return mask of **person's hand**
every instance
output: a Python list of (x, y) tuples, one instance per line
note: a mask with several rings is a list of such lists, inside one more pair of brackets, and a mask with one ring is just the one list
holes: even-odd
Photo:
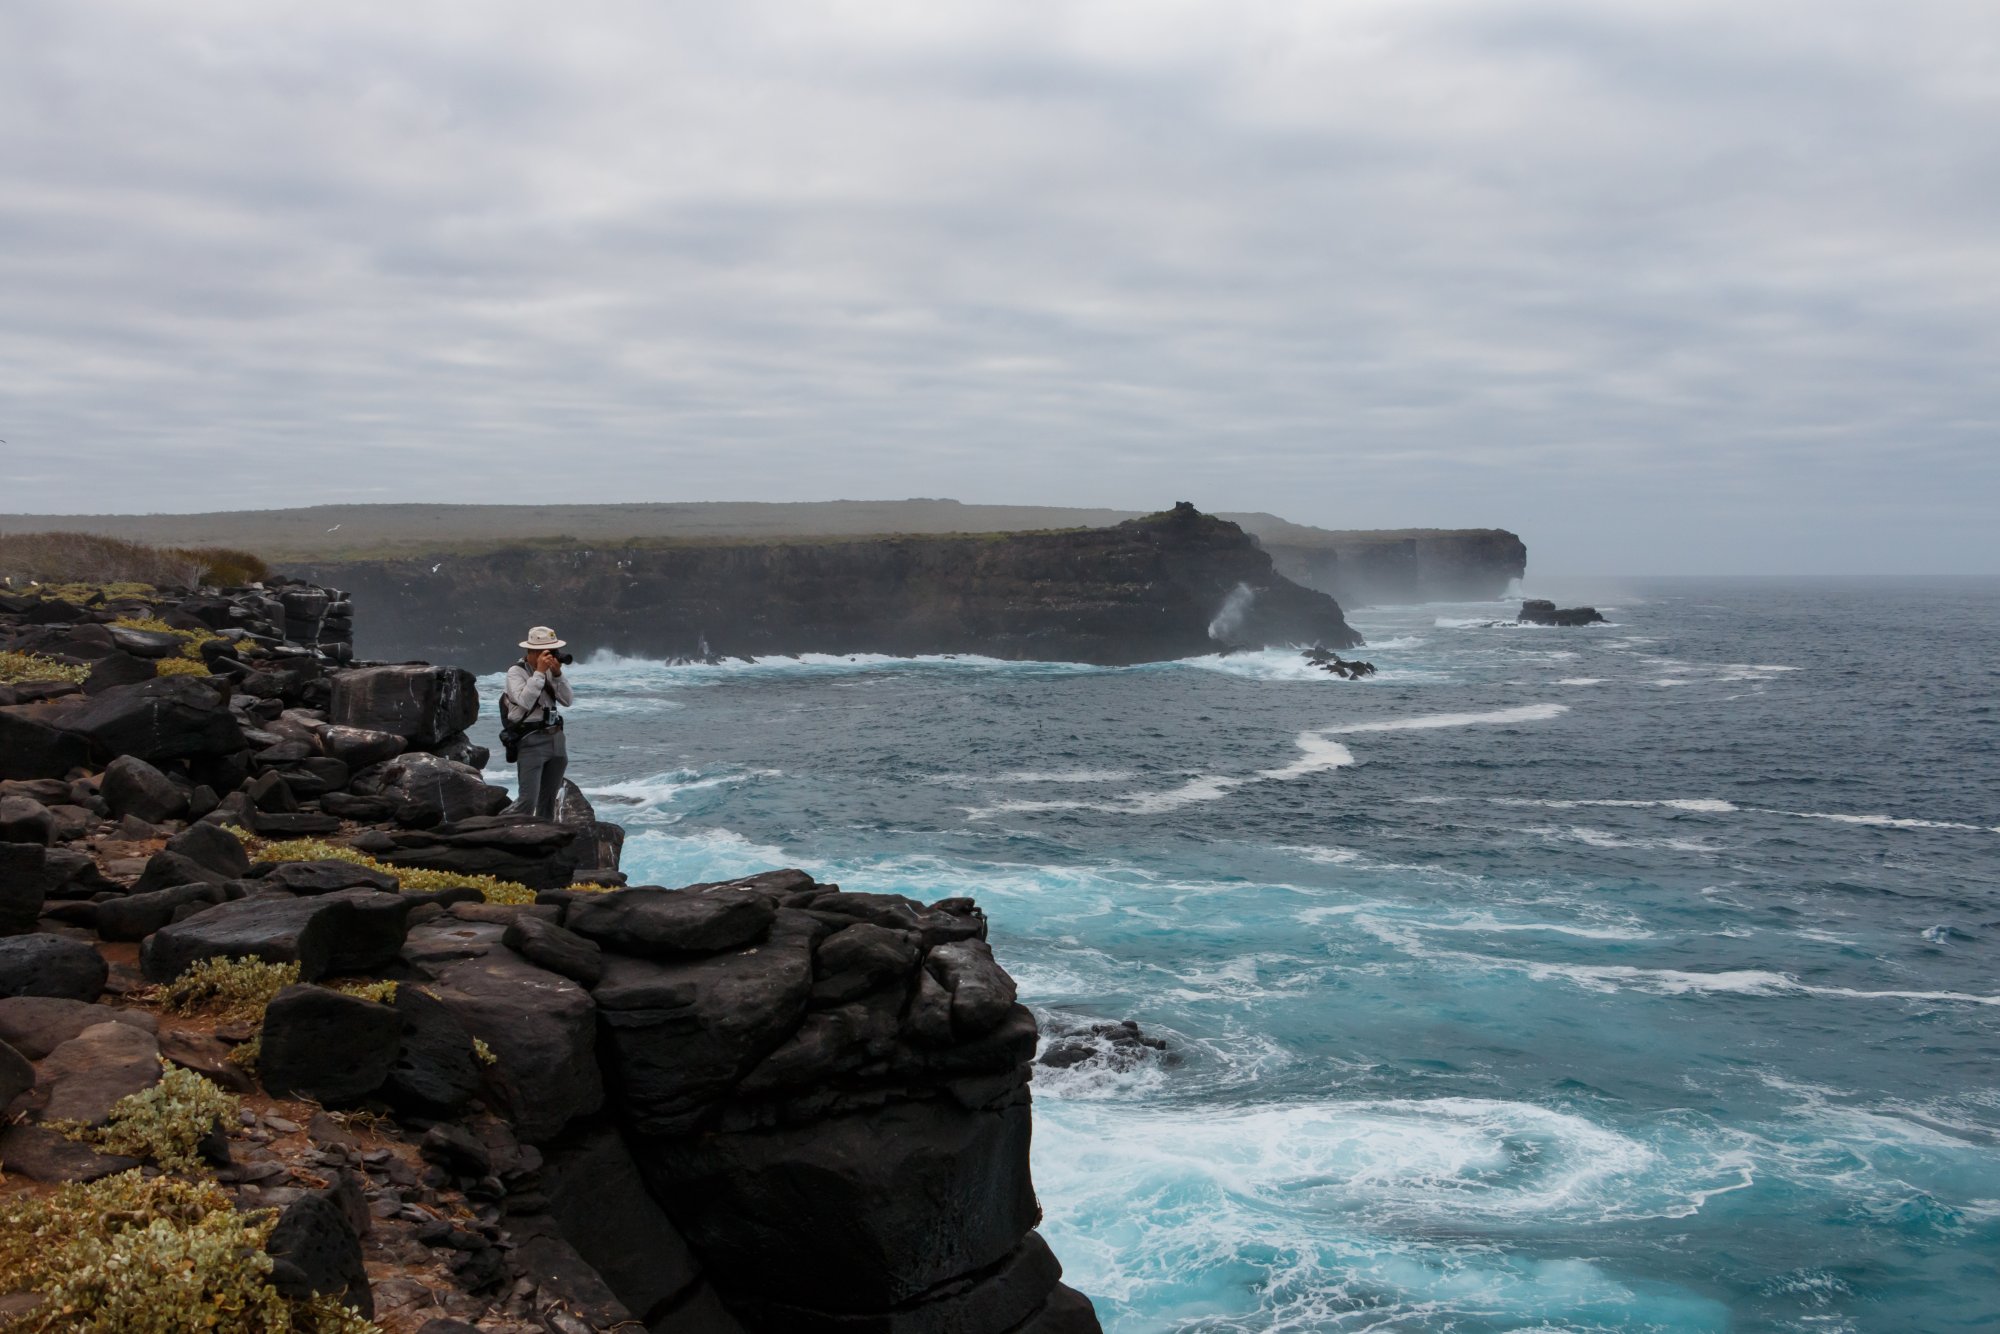
[(531, 665), (534, 671), (546, 675), (553, 674), (559, 669), (559, 665), (552, 651), (546, 650), (535, 650), (531, 658)]

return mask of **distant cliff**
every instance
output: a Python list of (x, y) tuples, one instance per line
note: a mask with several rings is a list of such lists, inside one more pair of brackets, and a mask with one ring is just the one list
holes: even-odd
[(1347, 605), (1496, 599), (1506, 595), (1511, 582), (1524, 576), (1527, 549), (1517, 534), (1501, 529), (1443, 530), (1433, 529), (1340, 531), (1297, 525), (1267, 514), (1226, 515), (1255, 535), (1272, 557), (1277, 572), (1305, 586), (1328, 593)]
[(1301, 586), (1274, 570), (1272, 557), (1238, 526), (1183, 504), (1167, 512), (1100, 528), (986, 535), (883, 536), (797, 541), (529, 546), (480, 553), (298, 563), (292, 573), (349, 590), (375, 609), (355, 648), (367, 658), (474, 659), (509, 651), (530, 623), (554, 623), (577, 647), (651, 656), (766, 655), (812, 652), (949, 653), (1116, 664), (1175, 659), (1233, 647), (1319, 643), (1339, 649), (1360, 644), (1333, 597)]

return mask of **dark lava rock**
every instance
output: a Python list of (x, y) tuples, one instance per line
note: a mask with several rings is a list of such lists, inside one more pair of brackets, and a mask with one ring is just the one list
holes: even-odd
[(0, 1116), (4, 1116), (6, 1110), (16, 1097), (34, 1087), (36, 1080), (36, 1071), (30, 1060), (4, 1041), (0, 1041)]
[(528, 1239), (514, 1253), (513, 1260), (524, 1276), (535, 1283), (543, 1300), (554, 1299), (562, 1304), (563, 1309), (586, 1322), (591, 1329), (607, 1329), (626, 1323), (636, 1325), (631, 1312), (617, 1297), (602, 1275), (567, 1241), (545, 1235)]
[(1166, 1040), (1145, 1034), (1135, 1021), (1080, 1021), (1056, 1012), (1047, 1018), (1048, 1038), (1035, 1062), (1050, 1069), (1066, 1069), (1088, 1065), (1116, 1072), (1128, 1071), (1151, 1061), (1170, 1068), (1180, 1064), (1179, 1054), (1171, 1051)]
[(538, 889), (557, 888), (570, 884), (572, 869), (564, 850), (576, 838), (573, 828), (525, 815), (472, 816), (423, 830), (406, 830), (387, 836), (389, 847), (373, 855), (393, 865), (436, 870), (466, 875), (492, 875)]
[(283, 890), (301, 896), (316, 896), (348, 889), (362, 888), (387, 893), (399, 892), (399, 883), (393, 875), (356, 863), (335, 859), (278, 863), (260, 880), (265, 887)]
[(0, 997), (36, 996), (94, 1001), (104, 990), (109, 968), (102, 956), (88, 943), (44, 932), (0, 939)]
[[(523, 1141), (538, 1142), (554, 1137), (572, 1118), (597, 1110), (604, 1101), (604, 1088), (596, 1057), (597, 1013), (590, 994), (568, 979), (533, 966), (509, 950), (499, 949), (435, 967), (437, 982), (425, 988), (444, 1002), (469, 1033), (487, 1043), (497, 1062), (485, 1074), (501, 1110)], [(466, 931), (500, 933), (499, 927), (466, 924)]]
[(1012, 978), (995, 962), (990, 948), (984, 941), (968, 940), (937, 946), (927, 957), (927, 969), (951, 992), (951, 1011), (954, 1030), (962, 1036), (976, 1036), (993, 1030), (1006, 1018), (1016, 1001), (1016, 987)]
[(588, 988), (596, 985), (603, 973), (603, 952), (595, 942), (540, 917), (523, 914), (508, 925), (503, 942), (533, 964), (571, 979)]
[(395, 822), (414, 830), (499, 814), (511, 800), (505, 790), (487, 784), (479, 770), (422, 751), (400, 755), (357, 774), (350, 785), (355, 795), (390, 801)]
[(82, 685), (83, 694), (94, 695), (114, 687), (135, 684), (157, 677), (157, 664), (151, 659), (118, 650), (98, 659)]
[(215, 824), (196, 823), (167, 841), (164, 851), (177, 854), (216, 873), (221, 879), (237, 879), (247, 875), (252, 865), (242, 839)]
[(150, 892), (109, 899), (92, 905), (95, 930), (107, 941), (140, 941), (171, 923), (191, 915), (181, 911), (189, 905), (213, 905), (241, 898), (245, 892), (240, 882), (207, 883), (195, 882)]
[(1524, 600), (1517, 619), (1517, 623), (1564, 627), (1572, 627), (1603, 623), (1605, 618), (1593, 607), (1557, 608), (1551, 600)]
[(774, 897), (731, 888), (674, 890), (642, 887), (584, 896), (571, 900), (564, 926), (621, 953), (652, 958), (711, 953), (743, 947), (763, 937), (779, 911)]
[(6, 842), (47, 846), (56, 841), (56, 818), (47, 807), (29, 797), (11, 796), (0, 797), (0, 842)]
[(381, 1088), (396, 1058), (403, 1026), (400, 1015), (391, 1006), (311, 985), (292, 985), (277, 994), (265, 1011), (257, 1072), (268, 1091), (275, 1097), (301, 1097), (325, 1104), (354, 1102)]
[(151, 659), (161, 659), (177, 656), (183, 642), (175, 635), (167, 632), (140, 630), (114, 625), (107, 628), (113, 644), (118, 650), (136, 657)]
[(127, 1023), (149, 1033), (157, 1032), (157, 1020), (150, 1012), (49, 997), (21, 996), (0, 999), (0, 1039), (32, 1060), (41, 1060), (57, 1047), (97, 1024), (109, 1021)]
[(927, 1292), (919, 1303), (867, 1316), (854, 1316), (759, 1301), (754, 1293), (740, 1306), (759, 1328), (828, 1334), (867, 1329), (893, 1334), (912, 1334), (921, 1330), (950, 1330), (973, 1334), (1012, 1334), (1041, 1327), (1027, 1323), (1048, 1304), (1063, 1270), (1041, 1235), (1032, 1232), (992, 1270), (949, 1282)]
[(351, 669), (333, 675), (329, 719), (332, 725), (392, 733), (421, 748), (435, 745), (473, 725), (479, 713), (479, 700), (473, 675), (463, 669), (420, 664)]
[(469, 1104), (482, 1088), (484, 1072), (475, 1055), (471, 1036), (449, 1007), (419, 983), (399, 983), (393, 1005), (402, 1026), (401, 1045), (384, 1087), (384, 1096), (397, 1105), (431, 1116), (451, 1116)]
[(310, 898), (251, 897), (215, 907), (192, 918), (165, 927), (146, 940), (141, 952), (142, 969), (149, 982), (170, 981), (199, 959), (218, 956), (299, 963), (303, 980), (311, 981), (329, 973), (366, 972), (387, 963), (401, 950), (410, 903), (401, 896), (366, 890), (348, 890)]
[(652, 961), (607, 955), (604, 977), (592, 993), (601, 1010), (617, 1096), (637, 1129), (648, 1134), (677, 1134), (691, 1127), (738, 1078), (788, 1038), (804, 1016), (812, 985), (811, 943), (818, 930), (802, 913), (780, 912), (768, 938), (754, 949), (679, 961)]
[(10, 936), (34, 931), (48, 895), (57, 885), (56, 877), (51, 873), (46, 849), (38, 845), (0, 843), (0, 936)]
[(0, 779), (59, 778), (89, 762), (89, 748), (83, 739), (58, 730), (47, 719), (45, 711), (19, 707), (0, 707)]
[(701, 1279), (701, 1268), (681, 1234), (647, 1190), (622, 1136), (611, 1127), (599, 1126), (565, 1139), (549, 1149), (542, 1175), (552, 1215), (562, 1235), (601, 1276), (624, 1305), (635, 1312), (653, 1312), (686, 1295)]
[(144, 870), (131, 889), (134, 894), (143, 894), (189, 884), (209, 884), (220, 883), (232, 877), (181, 854), (163, 849), (149, 858)]
[(88, 1125), (103, 1125), (117, 1101), (158, 1084), (161, 1074), (160, 1051), (156, 1037), (140, 1028), (111, 1020), (91, 1026), (50, 1053), (41, 1063), (35, 1097), (39, 1107), (39, 1119), (52, 1122), (73, 1120)]
[(224, 755), (245, 749), (241, 727), (216, 688), (205, 678), (176, 676), (109, 689), (63, 711), (57, 724), (65, 731), (87, 738), (96, 752), (107, 757), (131, 755), (150, 761)]
[(916, 934), (893, 930), (862, 921), (832, 933), (816, 947), (814, 962), (816, 979), (812, 993), (814, 1004), (841, 1004), (887, 983), (905, 981), (914, 974), (920, 951)]
[(0, 1131), (0, 1159), (9, 1174), (48, 1184), (93, 1181), (141, 1166), (138, 1159), (100, 1153), (48, 1127), (19, 1122)]
[(102, 799), (113, 816), (133, 815), (152, 824), (177, 817), (186, 810), (187, 794), (158, 768), (135, 755), (125, 754), (114, 758), (105, 768), (100, 790)]
[(342, 1209), (326, 1192), (309, 1192), (285, 1205), (266, 1243), (266, 1252), (274, 1259), (270, 1282), (283, 1297), (303, 1301), (318, 1293), (333, 1296), (366, 1317), (372, 1317), (374, 1308), (360, 1237)]
[(969, 1273), (1000, 1264), (1040, 1219), (1029, 1175), (1030, 1110), (1023, 1101), (997, 1111), (966, 1111), (945, 1100), (894, 1104), (866, 1114), (834, 1117), (796, 1128), (702, 1135), (648, 1143), (638, 1160), (656, 1196), (674, 1201), (676, 1220), (720, 1289), (774, 1303), (834, 1313), (883, 1313)]
[(358, 770), (385, 761), (403, 753), (408, 747), (407, 739), (395, 733), (352, 726), (330, 725), (320, 733), (320, 741), (327, 755), (345, 762), (351, 769)]

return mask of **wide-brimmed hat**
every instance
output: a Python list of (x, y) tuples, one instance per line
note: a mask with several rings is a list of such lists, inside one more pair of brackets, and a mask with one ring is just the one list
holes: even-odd
[(566, 646), (566, 641), (558, 637), (551, 628), (544, 626), (532, 627), (526, 639), (518, 645), (524, 649), (537, 650), (559, 649)]

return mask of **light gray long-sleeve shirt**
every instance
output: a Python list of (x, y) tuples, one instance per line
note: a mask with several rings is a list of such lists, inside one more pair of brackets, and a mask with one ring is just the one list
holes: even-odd
[(517, 724), (543, 721), (550, 703), (568, 707), (573, 701), (573, 693), (567, 679), (560, 675), (552, 677), (540, 672), (530, 672), (524, 662), (517, 662), (508, 671), (504, 692), (509, 708), (508, 719)]

